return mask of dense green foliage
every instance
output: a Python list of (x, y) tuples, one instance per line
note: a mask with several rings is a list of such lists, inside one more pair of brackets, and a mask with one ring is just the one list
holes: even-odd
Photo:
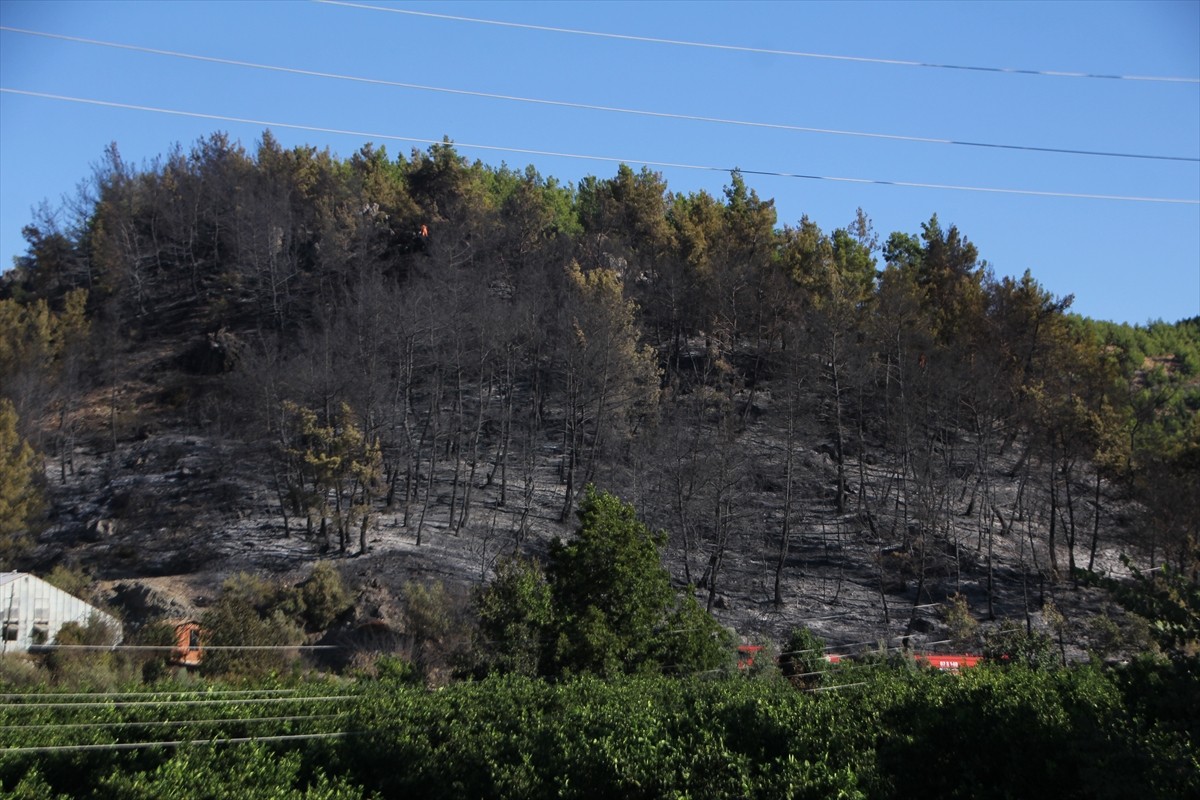
[(553, 621), (554, 610), (549, 586), (538, 562), (508, 557), (497, 564), (493, 580), (475, 596), (475, 604), (479, 620), (479, 645), (481, 668), (486, 672), (514, 673), (534, 677), (549, 668), (543, 664), (545, 647)]
[[(0, 756), (0, 794), (31, 798), (84, 797), (105, 798), (307, 798), (311, 800), (364, 796), (347, 780), (326, 778), (322, 762), (329, 757), (331, 742), (345, 730), (345, 720), (356, 695), (343, 685), (313, 681), (299, 687), (270, 682), (253, 686), (195, 685), (184, 682), (108, 692), (24, 692), (6, 695), (0, 709), (4, 732)], [(279, 745), (246, 742), (251, 737), (302, 737)]]
[(1110, 580), (1105, 582), (1122, 604), (1149, 621), (1149, 635), (1163, 651), (1176, 655), (1195, 657), (1200, 655), (1200, 584), (1165, 565), (1161, 570), (1148, 574), (1133, 568), (1133, 583), (1120, 583)]
[(824, 659), (825, 651), (825, 642), (806, 628), (799, 628), (792, 631), (779, 657), (780, 674), (798, 687), (810, 688), (819, 685), (826, 667)]
[(999, 628), (991, 629), (984, 638), (983, 654), (986, 661), (1004, 666), (1019, 666), (1034, 670), (1049, 668), (1060, 664), (1060, 658), (1049, 635), (1041, 631), (1031, 631), (1014, 622), (1006, 621)]
[[(0, 791), (20, 797), (224, 798), (229, 797), (344, 798), (355, 797), (472, 798), (613, 797), (641, 798), (810, 797), (904, 798), (919, 793), (945, 797), (1174, 798), (1200, 792), (1200, 727), (1192, 710), (1200, 703), (1200, 675), (1194, 661), (1140, 662), (1112, 672), (1091, 668), (1049, 671), (974, 669), (957, 675), (865, 664), (832, 671), (824, 691), (799, 691), (784, 680), (641, 677), (602, 682), (592, 677), (553, 683), (507, 675), (432, 692), (388, 679), (354, 685), (261, 686), (253, 690), (162, 685), (156, 693), (116, 695), (22, 694), (0, 706), (5, 739), (0, 752)], [(118, 749), (112, 745), (157, 741), (197, 741), (180, 747)], [(242, 744), (231, 740), (249, 736), (298, 738)]]
[(302, 630), (296, 619), (296, 599), (294, 594), (267, 580), (245, 573), (241, 573), (226, 580), (217, 601), (203, 613), (200, 620), (206, 649), (202, 666), (206, 673), (260, 676), (284, 670), (290, 658), (285, 650), (272, 648), (301, 644)]

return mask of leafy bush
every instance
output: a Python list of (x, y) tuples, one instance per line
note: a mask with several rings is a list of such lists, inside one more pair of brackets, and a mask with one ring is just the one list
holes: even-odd
[(543, 572), (537, 562), (516, 558), (509, 558), (498, 562), (493, 580), (474, 595), (474, 606), (479, 618), (478, 662), (484, 672), (494, 671), (532, 676), (542, 672), (543, 643), (549, 635), (553, 612), (550, 589)]
[(418, 686), (423, 685), (423, 680), (419, 672), (411, 662), (391, 655), (383, 655), (374, 661), (374, 676), (377, 681), (405, 686)]
[(1115, 654), (1124, 646), (1125, 637), (1119, 625), (1105, 613), (1100, 613), (1090, 619), (1088, 625), (1089, 652), (1097, 659), (1102, 660)]
[(302, 616), (310, 630), (325, 630), (343, 613), (350, 607), (350, 597), (339, 572), (330, 562), (322, 561), (315, 565), (309, 577), (299, 585), (299, 596)]
[(132, 658), (136, 663), (140, 663), (141, 674), (143, 683), (154, 683), (170, 676), (173, 670), (171, 663), (174, 647), (177, 643), (174, 625), (168, 622), (159, 621), (145, 624), (126, 637), (124, 644), (156, 649), (141, 651), (134, 651)]
[(54, 681), (61, 684), (100, 688), (111, 687), (130, 680), (136, 669), (126, 654), (104, 649), (118, 643), (118, 632), (97, 614), (92, 614), (84, 624), (69, 622), (63, 625), (56, 636), (53, 645), (65, 646), (63, 650), (51, 648), (46, 657), (46, 665)]
[(39, 666), (32, 657), (24, 653), (6, 653), (0, 655), (0, 687), (7, 689), (18, 688), (22, 689), (46, 683), (47, 674)]
[(225, 580), (220, 597), (201, 617), (201, 626), (205, 632), (205, 649), (201, 669), (208, 675), (226, 674), (248, 676), (261, 676), (285, 670), (296, 654), (287, 650), (287, 646), (300, 644), (304, 635), (296, 623), (280, 606), (287, 597), (280, 586), (244, 572)]
[(825, 641), (805, 627), (793, 629), (779, 657), (780, 673), (797, 688), (811, 688), (820, 684), (822, 675), (828, 665), (824, 658)]
[(949, 638), (955, 648), (967, 649), (977, 646), (978, 640), (979, 623), (972, 614), (966, 597), (957, 593), (948, 598), (949, 602), (943, 609), (943, 619), (948, 628)]
[(404, 586), (403, 594), (405, 605), (406, 631), (411, 640), (411, 660), (428, 682), (440, 682), (448, 678), (450, 672), (457, 669), (469, 660), (470, 638), (463, 616), (460, 601), (449, 593), (440, 581), (427, 585), (411, 581)]
[(983, 655), (986, 663), (994, 665), (1007, 666), (1019, 665), (1032, 669), (1049, 669), (1059, 665), (1061, 661), (1055, 650), (1054, 642), (1048, 634), (1035, 630), (1028, 630), (1019, 623), (1006, 619), (1000, 627), (988, 631), (984, 637)]
[(46, 582), (75, 597), (86, 598), (92, 583), (92, 579), (82, 567), (74, 568), (61, 564), (55, 566), (45, 578)]
[(154, 769), (130, 774), (115, 771), (106, 776), (99, 788), (110, 800), (156, 800), (160, 798), (192, 798), (196, 800), (361, 800), (363, 792), (345, 779), (330, 779), (319, 769), (312, 784), (307, 784), (302, 774), (304, 763), (300, 753), (280, 753), (269, 750), (265, 745), (250, 743), (245, 745), (223, 748), (212, 746), (183, 750)]
[(1144, 573), (1134, 567), (1128, 558), (1122, 560), (1130, 568), (1134, 579), (1132, 585), (1117, 585), (1118, 598), (1124, 606), (1150, 621), (1150, 634), (1156, 643), (1167, 652), (1194, 657), (1200, 654), (1200, 582), (1166, 566), (1149, 574)]
[(662, 671), (668, 674), (687, 675), (700, 673), (709, 674), (732, 670), (736, 657), (736, 641), (732, 633), (720, 625), (700, 605), (689, 587), (678, 596), (675, 606), (656, 635), (657, 644), (652, 657)]

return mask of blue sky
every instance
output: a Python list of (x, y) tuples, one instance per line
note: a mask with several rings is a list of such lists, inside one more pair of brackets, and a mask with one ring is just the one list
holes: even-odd
[[(1189, 160), (1120, 158), (885, 139), (583, 109), (269, 71), (0, 31), (0, 85), (5, 89), (353, 132), (336, 134), (271, 126), (283, 145), (314, 144), (346, 157), (371, 139), (395, 155), (423, 145), (381, 138), (453, 139), (467, 157), (522, 167), (530, 163), (563, 181), (615, 174), (617, 163), (471, 148), (469, 144), (719, 168), (700, 170), (657, 166), (673, 191), (721, 193), (730, 169), (1037, 192), (1184, 200), (1172, 203), (966, 191), (746, 174), (750, 186), (776, 201), (780, 225), (807, 215), (827, 231), (848, 224), (861, 205), (883, 236), (894, 230), (916, 233), (931, 214), (960, 228), (999, 275), (1019, 275), (1027, 269), (1052, 293), (1075, 295), (1075, 310), (1091, 317), (1138, 323), (1200, 315), (1200, 2), (1065, 3), (377, 2), (360, 4), (443, 15), (423, 16), (318, 2), (0, 2), (0, 26), (259, 64), (481, 93), (696, 117), (963, 142), (1177, 157)], [(252, 149), (264, 125), (99, 106), (0, 92), (0, 266), (25, 249), (19, 232), (42, 199), (56, 205), (88, 176), (110, 141), (135, 165), (220, 129)], [(879, 60), (1189, 80), (1165, 81), (1075, 77), (886, 64)], [(448, 16), (747, 48), (724, 49), (471, 22)], [(864, 62), (807, 57), (794, 53), (855, 56)]]

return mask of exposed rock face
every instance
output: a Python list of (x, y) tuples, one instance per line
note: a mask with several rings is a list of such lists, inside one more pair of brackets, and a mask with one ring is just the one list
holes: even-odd
[(97, 518), (90, 521), (86, 526), (84, 534), (80, 537), (85, 541), (92, 542), (99, 542), (112, 537), (116, 532), (117, 528), (117, 524), (116, 520), (110, 519), (101, 519)]

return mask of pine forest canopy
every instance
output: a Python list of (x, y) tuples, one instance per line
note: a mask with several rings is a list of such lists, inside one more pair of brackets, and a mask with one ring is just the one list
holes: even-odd
[[(41, 214), (24, 229), (29, 250), (0, 280), (0, 383), (14, 422), (3, 459), (25, 465), (30, 446), (57, 458), (64, 481), (74, 441), (85, 433), (79, 406), (88, 392), (121, 380), (121, 349), (154, 340), (189, 342), (175, 363), (189, 378), (163, 388), (160, 411), (257, 447), (286, 526), (301, 526), (331, 547), (365, 549), (374, 510), (400, 506), (419, 543), (436, 504), (454, 532), (472, 523), (485, 484), (498, 507), (517, 508), (516, 541), (526, 535), (540, 454), (554, 453), (560, 521), (568, 521), (587, 484), (609, 487), (670, 536), (681, 580), (706, 590), (710, 612), (742, 527), (747, 492), (771, 493), (776, 603), (800, 504), (821, 505), (881, 539), (922, 548), (961, 514), (1008, 532), (1015, 520), (984, 476), (1002, 468), (1022, 486), (1020, 516), (1039, 538), (1044, 576), (1092, 565), (1109, 532), (1105, 504), (1139, 509), (1130, 546), (1195, 578), (1200, 507), (1200, 318), (1139, 328), (1071, 316), (1071, 297), (1053, 297), (1030, 275), (996, 276), (964, 233), (933, 215), (917, 232), (877, 233), (865, 213), (828, 233), (807, 218), (780, 224), (774, 207), (734, 172), (722, 196), (672, 193), (657, 173), (621, 165), (613, 176), (566, 185), (536, 172), (467, 161), (448, 141), (396, 158), (369, 144), (345, 160), (311, 147), (282, 148), (268, 130), (252, 153), (219, 132), (137, 169), (111, 145), (78, 204)], [(837, 474), (827, 497), (799, 497), (799, 457), (817, 444), (827, 449)], [(874, 492), (879, 476), (893, 476), (896, 489)], [(37, 510), (22, 494), (0, 503)], [(754, 424), (771, 431), (766, 439), (746, 435)]]

